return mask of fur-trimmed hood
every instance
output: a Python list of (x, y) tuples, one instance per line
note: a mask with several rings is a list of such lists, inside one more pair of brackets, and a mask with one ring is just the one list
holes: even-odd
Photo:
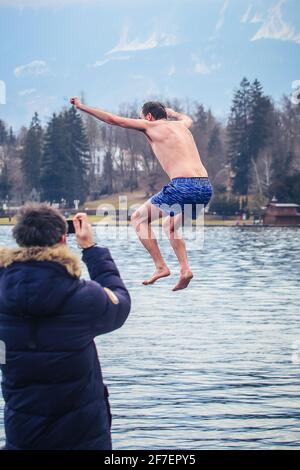
[(71, 276), (80, 278), (81, 273), (80, 260), (71, 250), (67, 245), (59, 243), (51, 247), (41, 247), (37, 246), (31, 247), (20, 247), (14, 248), (0, 247), (0, 269), (8, 266), (15, 262), (44, 261), (55, 262), (64, 266)]
[(73, 294), (77, 288), (81, 271), (79, 258), (73, 253), (67, 245), (61, 244), (57, 244), (51, 247), (31, 247), (9, 248), (0, 248), (0, 312), (5, 312), (16, 316), (37, 317), (44, 317), (59, 314), (59, 313), (67, 298)]

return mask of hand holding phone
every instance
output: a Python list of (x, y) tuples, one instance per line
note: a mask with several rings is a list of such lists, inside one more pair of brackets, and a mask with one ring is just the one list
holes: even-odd
[(94, 243), (92, 227), (87, 218), (87, 214), (83, 213), (77, 213), (72, 220), (73, 222), (75, 233), (78, 245), (82, 248), (86, 248), (92, 246)]

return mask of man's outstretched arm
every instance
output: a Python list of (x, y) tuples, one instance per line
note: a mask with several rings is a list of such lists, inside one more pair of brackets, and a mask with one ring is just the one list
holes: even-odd
[(108, 124), (136, 130), (145, 131), (149, 128), (149, 121), (142, 119), (135, 119), (118, 116), (118, 115), (104, 111), (100, 109), (91, 107), (85, 105), (80, 102), (79, 98), (75, 97), (70, 99), (71, 104), (72, 104), (78, 109)]
[(170, 108), (166, 108), (167, 116), (167, 117), (173, 119), (171, 118), (176, 119), (183, 122), (184, 125), (188, 128), (189, 128), (192, 126), (193, 122), (192, 118), (189, 116), (185, 114), (177, 112)]

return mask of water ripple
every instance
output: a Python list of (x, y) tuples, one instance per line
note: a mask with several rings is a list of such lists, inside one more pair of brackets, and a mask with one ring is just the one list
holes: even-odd
[[(130, 239), (112, 240), (110, 229), (103, 228), (99, 242), (109, 246), (131, 293), (133, 304), (131, 315), (123, 328), (112, 334), (97, 338), (97, 345), (105, 378), (110, 390), (110, 400), (113, 413), (113, 440), (115, 449), (214, 449), (269, 449), (300, 448), (300, 385), (299, 362), (291, 360), (295, 342), (300, 342), (299, 321), (300, 229), (280, 228), (206, 227), (204, 250), (199, 250), (199, 241), (190, 239), (188, 243), (189, 254), (195, 277), (188, 290), (176, 293), (171, 291), (178, 274), (178, 266), (166, 240), (162, 240), (162, 249), (173, 275), (153, 286), (143, 287), (141, 281), (150, 275), (153, 269), (151, 261), (130, 230)], [(2, 227), (0, 234), (0, 244), (11, 243), (9, 229)], [(3, 437), (3, 400), (0, 399), (0, 442)]]

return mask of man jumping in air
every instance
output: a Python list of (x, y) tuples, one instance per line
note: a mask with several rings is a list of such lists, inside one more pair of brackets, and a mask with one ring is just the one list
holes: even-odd
[(165, 185), (160, 192), (156, 194), (140, 207), (132, 216), (133, 225), (141, 242), (148, 251), (153, 259), (156, 269), (153, 275), (150, 279), (143, 282), (144, 285), (152, 284), (159, 279), (170, 275), (170, 271), (161, 253), (151, 226), (151, 222), (160, 218), (167, 216), (163, 224), (164, 229), (169, 238), (170, 243), (178, 259), (180, 266), (180, 277), (173, 290), (177, 291), (187, 287), (193, 276), (189, 265), (184, 241), (177, 231), (181, 225), (185, 207), (193, 206), (192, 214), (195, 219), (195, 209), (196, 205), (206, 206), (211, 198), (213, 191), (206, 169), (203, 165), (193, 137), (190, 131), (193, 121), (189, 116), (164, 107), (160, 102), (148, 102), (143, 105), (140, 115), (140, 119), (127, 118), (84, 105), (76, 96), (69, 101), (78, 109), (89, 114), (106, 123), (140, 131), (144, 133), (162, 167), (171, 180), (169, 184)]

